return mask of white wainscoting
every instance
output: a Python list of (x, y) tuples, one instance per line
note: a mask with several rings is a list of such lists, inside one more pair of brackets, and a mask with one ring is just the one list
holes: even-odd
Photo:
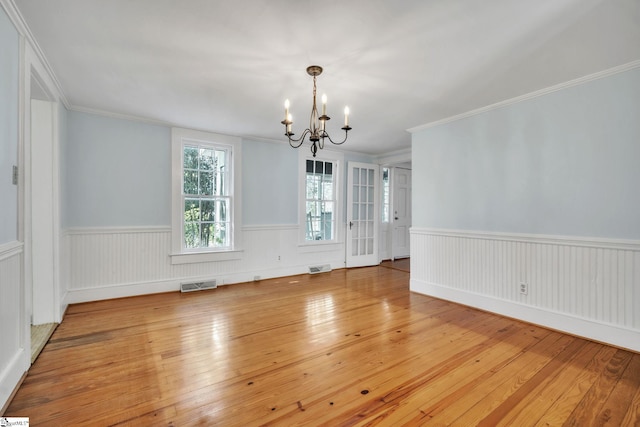
[(9, 398), (14, 389), (28, 368), (30, 362), (29, 350), (24, 348), (25, 340), (25, 325), (24, 304), (21, 297), (22, 281), (22, 265), (23, 247), (21, 243), (16, 242), (0, 245), (0, 376), (0, 408)]
[(314, 248), (298, 246), (298, 225), (266, 225), (244, 227), (240, 259), (233, 260), (172, 265), (169, 255), (171, 250), (171, 231), (169, 227), (103, 228), (66, 229), (61, 235), (62, 243), (63, 280), (67, 283), (66, 304), (160, 292), (177, 291), (181, 282), (209, 279), (216, 279), (219, 285), (251, 281), (258, 275), (261, 279), (307, 273), (309, 265), (329, 264), (335, 269), (344, 267), (344, 245), (321, 246)]
[[(414, 228), (411, 233), (411, 290), (417, 292), (475, 307), (640, 352), (640, 241), (571, 238), (567, 237), (441, 230)], [(520, 293), (520, 283), (525, 283), (529, 289), (526, 295)]]

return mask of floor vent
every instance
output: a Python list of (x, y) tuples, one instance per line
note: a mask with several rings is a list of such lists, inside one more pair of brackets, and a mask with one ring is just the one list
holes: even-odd
[(210, 289), (214, 289), (218, 286), (216, 280), (212, 280), (210, 281), (193, 282), (187, 283), (181, 283), (180, 288), (180, 292), (190, 292)]
[(332, 267), (328, 264), (324, 264), (326, 265), (309, 266), (309, 274), (315, 274), (325, 272), (330, 272)]

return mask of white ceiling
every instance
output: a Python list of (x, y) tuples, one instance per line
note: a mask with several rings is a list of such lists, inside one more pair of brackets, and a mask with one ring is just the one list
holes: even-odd
[(307, 124), (311, 106), (312, 79), (304, 71), (309, 64), (322, 65), (324, 72), (318, 79), (318, 94), (328, 94), (329, 133), (341, 136), (343, 106), (350, 106), (352, 131), (344, 149), (379, 155), (411, 146), (406, 129), (437, 121), (640, 59), (640, 0), (327, 0), (323, 1), (295, 0), (14, 0), (51, 66), (72, 109), (132, 116), (192, 128), (233, 135), (283, 141), (284, 98), (290, 98), (296, 134)]

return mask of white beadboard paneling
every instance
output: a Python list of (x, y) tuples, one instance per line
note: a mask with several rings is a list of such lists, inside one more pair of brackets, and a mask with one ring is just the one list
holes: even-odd
[(23, 314), (22, 308), (24, 305), (21, 298), (22, 278), (21, 270), (23, 245), (19, 243), (13, 243), (0, 246), (0, 335), (1, 339), (0, 344), (0, 407), (6, 402), (28, 366), (27, 353), (24, 348), (24, 323), (27, 318), (22, 318)]
[[(424, 229), (413, 228), (411, 236), (412, 260), (411, 290), (453, 300), (616, 345), (640, 351), (640, 241), (570, 238), (566, 237)], [(528, 295), (519, 294), (520, 281), (528, 284)]]
[(174, 290), (178, 290), (181, 282), (191, 280), (216, 279), (220, 285), (254, 280), (255, 275), (265, 278), (307, 273), (309, 265), (330, 264), (334, 269), (344, 267), (344, 245), (335, 245), (335, 249), (298, 247), (298, 225), (265, 225), (243, 227), (243, 244), (238, 259), (210, 262), (172, 264), (170, 259), (171, 247), (171, 231), (169, 227), (103, 228), (78, 228), (65, 230), (62, 235), (64, 274), (67, 279), (67, 297), (64, 303), (71, 303)]

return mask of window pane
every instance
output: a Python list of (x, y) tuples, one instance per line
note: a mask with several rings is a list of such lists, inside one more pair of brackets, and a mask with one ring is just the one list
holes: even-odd
[(204, 195), (213, 195), (213, 173), (209, 172), (200, 172), (199, 175), (199, 194)]
[(323, 183), (323, 191), (322, 193), (323, 197), (321, 197), (325, 200), (333, 200), (334, 198), (333, 191), (334, 187), (333, 182), (330, 178), (329, 180), (325, 180)]
[(198, 165), (198, 151), (197, 147), (189, 146), (184, 146), (183, 155), (183, 168), (188, 169), (197, 169)]
[(229, 239), (228, 241), (229, 232), (228, 234), (229, 227), (227, 222), (218, 224), (217, 233), (218, 237), (216, 241), (217, 246), (223, 247), (228, 246), (229, 246)]
[(213, 150), (201, 148), (200, 151), (200, 158), (199, 169), (204, 170), (214, 170), (214, 165)]
[(220, 200), (217, 202), (218, 210), (218, 217), (220, 222), (226, 222), (227, 220), (227, 200)]
[(203, 200), (201, 203), (201, 221), (207, 221), (207, 222), (211, 221), (211, 222), (215, 221), (215, 202), (212, 200)]
[(226, 172), (226, 156), (227, 152), (222, 150), (216, 150), (214, 155), (215, 157), (215, 168), (221, 171)]
[(184, 218), (185, 222), (200, 221), (200, 214), (199, 199), (186, 199), (184, 209)]
[(318, 178), (314, 175), (307, 175), (306, 184), (306, 198), (309, 199), (317, 199), (319, 191), (319, 185)]
[(198, 194), (198, 172), (194, 171), (185, 170), (183, 174), (183, 193), (190, 195)]
[(210, 239), (210, 237), (213, 231), (212, 227), (212, 223), (201, 223), (200, 226), (200, 247), (209, 247)]
[(184, 227), (184, 246), (187, 248), (195, 248), (199, 247), (200, 242), (199, 237), (200, 233), (199, 228), (199, 223), (195, 222), (185, 222)]

